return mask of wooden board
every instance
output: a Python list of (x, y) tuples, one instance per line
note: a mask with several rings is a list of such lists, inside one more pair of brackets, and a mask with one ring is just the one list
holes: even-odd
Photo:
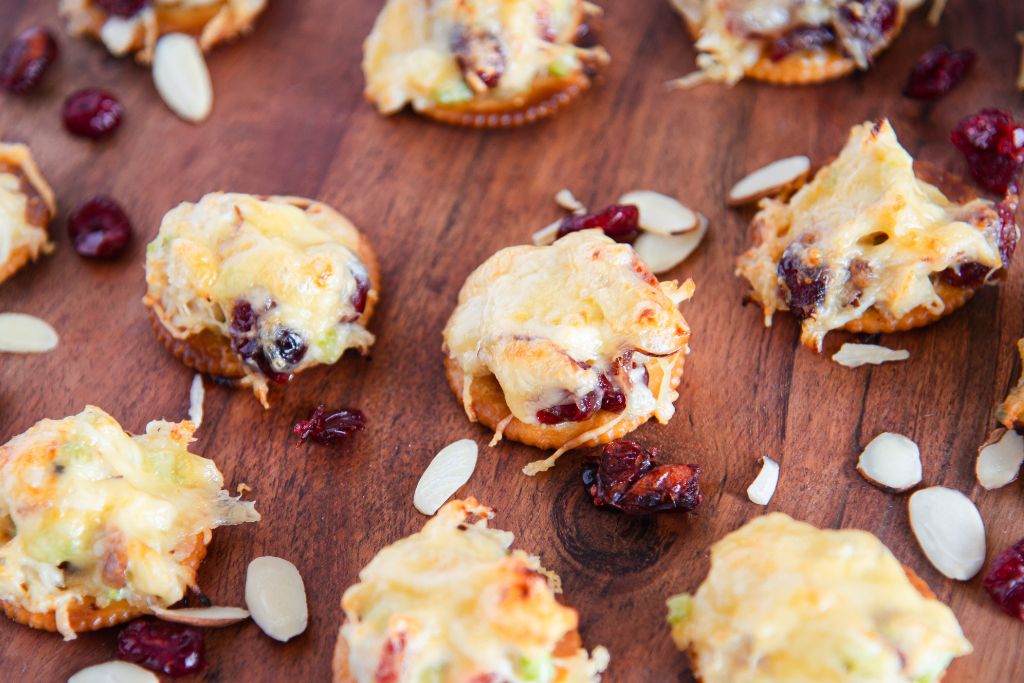
[[(414, 483), (436, 451), (454, 438), (473, 437), (484, 447), (490, 435), (468, 421), (443, 380), (439, 337), (464, 277), (496, 249), (518, 243), (560, 215), (551, 196), (564, 186), (595, 208), (634, 188), (659, 189), (708, 214), (712, 227), (706, 243), (673, 276), (695, 278), (697, 296), (683, 307), (694, 334), (675, 419), (668, 426), (646, 425), (635, 437), (662, 449), (668, 460), (701, 463), (707, 500), (696, 515), (633, 519), (593, 509), (581, 488), (578, 456), (567, 456), (551, 474), (530, 480), (518, 470), (541, 453), (509, 442), (483, 452), (467, 493), (499, 508), (497, 521), (564, 578), (565, 600), (579, 610), (585, 642), (608, 645), (613, 657), (608, 682), (690, 681), (686, 661), (670, 642), (663, 603), (673, 592), (696, 589), (707, 569), (709, 544), (763, 511), (744, 496), (761, 456), (769, 453), (783, 465), (780, 486), (770, 507), (819, 525), (870, 529), (924, 578), (958, 615), (976, 653), (953, 664), (946, 681), (992, 683), (1021, 679), (1024, 625), (999, 613), (979, 584), (946, 581), (925, 561), (908, 528), (905, 497), (874, 490), (853, 469), (859, 450), (880, 431), (904, 432), (922, 447), (925, 483), (957, 487), (977, 502), (987, 525), (990, 556), (1024, 535), (1020, 484), (985, 493), (973, 481), (973, 455), (991, 426), (990, 411), (1017, 376), (1013, 344), (1024, 332), (1019, 310), (1024, 280), (1020, 256), (1005, 286), (985, 289), (963, 310), (926, 330), (889, 337), (886, 344), (911, 351), (910, 362), (856, 370), (841, 368), (827, 358), (846, 336), (832, 335), (820, 357), (799, 346), (796, 323), (784, 314), (768, 329), (755, 309), (741, 305), (745, 284), (733, 276), (734, 257), (746, 247), (750, 213), (726, 209), (723, 196), (742, 173), (781, 156), (806, 152), (817, 162), (837, 153), (851, 124), (887, 114), (911, 153), (960, 173), (965, 167), (947, 138), (957, 119), (987, 105), (1024, 112), (1024, 99), (1013, 90), (1018, 50), (1012, 31), (1024, 27), (1023, 4), (952, 2), (941, 28), (929, 28), (920, 12), (872, 72), (813, 89), (782, 89), (752, 83), (669, 93), (662, 83), (692, 69), (694, 49), (667, 1), (607, 0), (606, 41), (614, 61), (597, 87), (563, 115), (530, 129), (490, 133), (446, 128), (408, 114), (384, 119), (363, 101), (359, 49), (380, 3), (352, 0), (276, 0), (251, 37), (215, 52), (210, 61), (218, 98), (213, 118), (198, 128), (181, 123), (162, 107), (145, 69), (107, 56), (99, 47), (63, 36), (61, 59), (40, 92), (28, 98), (0, 97), (0, 136), (29, 142), (58, 193), (61, 212), (52, 229), (58, 251), (0, 287), (0, 309), (38, 314), (60, 330), (61, 346), (47, 356), (0, 356), (0, 442), (46, 417), (59, 418), (96, 403), (136, 432), (153, 418), (185, 418), (192, 375), (157, 344), (142, 308), (144, 248), (169, 208), (213, 190), (297, 194), (323, 199), (351, 217), (373, 240), (384, 267), (384, 295), (371, 329), (379, 336), (372, 361), (349, 355), (335, 367), (305, 373), (264, 411), (248, 393), (208, 385), (206, 415), (195, 450), (215, 459), (231, 485), (249, 483), (265, 521), (217, 532), (200, 583), (219, 604), (242, 604), (245, 566), (257, 554), (279, 555), (295, 562), (305, 578), (312, 613), (308, 633), (286, 645), (270, 641), (252, 623), (209, 633), (207, 681), (327, 680), (338, 621), (340, 595), (379, 548), (419, 529), (425, 519), (411, 506)], [(3, 680), (54, 681), (114, 655), (115, 630), (83, 636), (73, 643), (0, 620), (0, 669)], [(89, 263), (73, 254), (65, 229), (67, 208), (96, 192), (110, 193), (126, 205), (138, 234), (126, 257), (114, 263)], [(922, 106), (899, 95), (910, 64), (940, 39), (978, 49), (981, 60), (967, 82), (940, 103)], [(115, 90), (128, 109), (126, 123), (113, 140), (97, 144), (70, 138), (59, 125), (60, 102), (72, 89), (95, 85)], [(363, 408), (370, 427), (342, 449), (296, 446), (289, 426), (317, 403)], [(3, 34), (40, 21), (57, 27), (56, 0), (0, 2)]]

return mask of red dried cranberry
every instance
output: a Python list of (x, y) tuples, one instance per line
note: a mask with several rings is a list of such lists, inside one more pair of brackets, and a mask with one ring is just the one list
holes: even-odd
[(238, 300), (233, 309), (231, 319), (231, 330), (243, 333), (252, 331), (258, 320), (258, 316), (253, 309), (250, 303), (245, 300)]
[(659, 454), (656, 448), (648, 450), (633, 441), (617, 441), (607, 444), (599, 456), (592, 456), (584, 462), (583, 481), (596, 506), (614, 507), (628, 514), (643, 514), (661, 511), (687, 511), (695, 509), (704, 499), (699, 489), (700, 466), (689, 464), (657, 465)]
[(988, 569), (983, 580), (983, 586), (999, 607), (1008, 614), (1024, 621), (1024, 538), (997, 556)]
[(870, 64), (875, 53), (885, 45), (891, 32), (895, 26), (898, 15), (898, 7), (897, 0), (846, 0), (838, 9), (834, 23), (837, 40), (843, 51), (863, 67)]
[(983, 285), (986, 278), (992, 269), (977, 262), (969, 262), (960, 265), (955, 268), (949, 268), (943, 271), (940, 275), (941, 279), (952, 286), (964, 288), (977, 288)]
[(577, 25), (572, 42), (575, 46), (587, 49), (596, 47), (599, 42), (598, 32), (596, 31), (589, 18), (586, 17)]
[(603, 410), (611, 412), (620, 413), (624, 411), (627, 403), (625, 393), (619, 388), (613, 385), (610, 379), (606, 375), (602, 375), (599, 380), (599, 387), (602, 395), (600, 407)]
[(599, 390), (594, 390), (577, 399), (573, 402), (562, 404), (538, 411), (535, 415), (539, 423), (546, 425), (553, 425), (568, 422), (580, 422), (588, 419), (596, 413), (601, 403)]
[(199, 672), (205, 667), (205, 639), (202, 631), (192, 626), (156, 621), (138, 620), (130, 624), (119, 633), (117, 647), (118, 658), (173, 677)]
[(557, 233), (558, 239), (570, 233), (587, 229), (602, 229), (608, 237), (620, 242), (626, 242), (636, 237), (639, 229), (639, 209), (634, 205), (611, 205), (596, 214), (574, 214), (567, 216), (562, 220)]
[(77, 253), (85, 257), (109, 259), (119, 256), (124, 250), (131, 239), (132, 227), (130, 220), (117, 202), (108, 196), (98, 195), (82, 203), (70, 214), (68, 224), (69, 234)]
[(142, 10), (146, 4), (146, 0), (93, 0), (93, 2), (107, 13), (113, 15), (125, 18), (132, 17)]
[(1004, 194), (1012, 188), (1015, 193), (1019, 186), (1021, 166), (1024, 162), (1024, 124), (1015, 122), (1009, 113), (994, 109), (985, 109), (960, 121), (951, 135), (952, 142), (966, 158), (972, 177), (980, 186), (993, 193)]
[(119, 127), (123, 119), (124, 109), (118, 100), (109, 92), (96, 88), (87, 88), (71, 94), (64, 103), (63, 118), (65, 126), (69, 132), (79, 136), (98, 140), (112, 135)]
[(58, 56), (58, 46), (53, 34), (43, 26), (35, 26), (26, 29), (17, 35), (0, 56), (0, 86), (13, 93), (26, 94), (38, 86), (49, 67)]
[(453, 31), (450, 42), (451, 49), (467, 81), (471, 87), (477, 82), (488, 89), (496, 88), (505, 71), (505, 49), (499, 37), (490, 31), (478, 28), (460, 27)]
[(777, 62), (796, 52), (810, 50), (819, 49), (835, 42), (835, 35), (831, 28), (826, 26), (800, 25), (788, 31), (773, 42), (769, 51), (770, 61)]
[(353, 273), (356, 283), (356, 290), (351, 299), (352, 306), (358, 315), (355, 319), (362, 315), (366, 307), (369, 288), (369, 283), (367, 278), (361, 273)]
[(340, 409), (327, 414), (323, 403), (315, 408), (309, 419), (297, 421), (293, 427), (293, 431), (300, 439), (300, 443), (304, 443), (308, 438), (323, 444), (329, 444), (342, 441), (357, 431), (364, 430), (366, 422), (364, 413), (357, 409)]
[(787, 300), (788, 309), (799, 319), (804, 320), (814, 315), (818, 307), (824, 299), (827, 282), (827, 272), (824, 268), (807, 266), (800, 258), (796, 252), (795, 245), (791, 245), (784, 253), (778, 264), (777, 273), (785, 284), (788, 291)]
[(275, 341), (275, 345), (276, 355), (288, 365), (291, 366), (297, 365), (303, 358), (307, 350), (307, 346), (300, 335), (292, 331), (284, 329), (279, 332)]
[(952, 51), (946, 44), (939, 44), (924, 53), (913, 66), (903, 93), (908, 97), (919, 99), (935, 99), (946, 94), (962, 81), (976, 61), (976, 52), (971, 49)]

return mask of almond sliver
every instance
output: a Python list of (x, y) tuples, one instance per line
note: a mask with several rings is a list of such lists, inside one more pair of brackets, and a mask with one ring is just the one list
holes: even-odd
[(55, 330), (45, 321), (30, 315), (18, 313), (0, 313), (0, 352), (17, 353), (42, 353), (52, 351), (58, 345), (59, 339)]
[(702, 215), (698, 215), (698, 226), (696, 230), (680, 234), (665, 236), (651, 232), (644, 232), (636, 240), (633, 246), (638, 255), (646, 264), (653, 273), (658, 274), (665, 273), (680, 264), (693, 253), (706, 235), (708, 227), (708, 220)]
[(437, 453), (422, 475), (415, 489), (413, 502), (417, 510), (426, 515), (431, 516), (471, 477), (477, 463), (478, 449), (476, 442), (470, 439), (461, 439), (450, 444)]
[(832, 360), (838, 364), (850, 368), (856, 368), (868, 364), (879, 365), (886, 362), (890, 362), (907, 360), (910, 356), (909, 351), (889, 349), (883, 346), (872, 344), (844, 343), (836, 353), (832, 356)]
[(749, 203), (766, 196), (773, 194), (798, 181), (807, 175), (810, 169), (810, 159), (805, 156), (795, 156), (773, 162), (751, 173), (739, 181), (733, 186), (728, 195), (728, 204), (733, 205), (740, 205)]
[(555, 196), (556, 203), (562, 208), (568, 211), (581, 213), (586, 211), (585, 207), (573, 194), (569, 189), (565, 188), (557, 192)]
[(241, 622), (250, 616), (249, 612), (241, 608), (222, 606), (212, 606), (210, 607), (174, 609), (154, 608), (152, 613), (160, 620), (175, 623), (181, 623), (201, 627), (219, 627), (226, 626)]
[(160, 96), (171, 110), (183, 120), (194, 123), (202, 121), (210, 115), (213, 103), (213, 91), (210, 75), (201, 50), (196, 40), (187, 34), (171, 33), (160, 38), (156, 45), (153, 58), (153, 79)]
[(639, 224), (642, 230), (656, 234), (666, 236), (689, 232), (697, 229), (700, 223), (697, 214), (674, 198), (657, 192), (645, 190), (636, 190), (623, 195), (618, 199), (618, 204), (628, 204), (636, 206), (639, 212)]
[(536, 246), (546, 246), (551, 244), (556, 240), (558, 231), (562, 221), (560, 219), (531, 234), (531, 242)]

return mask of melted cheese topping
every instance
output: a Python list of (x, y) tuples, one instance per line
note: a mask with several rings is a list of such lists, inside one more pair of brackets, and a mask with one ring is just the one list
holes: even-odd
[(824, 531), (777, 513), (756, 519), (716, 543), (711, 550), (711, 571), (694, 596), (682, 595), (669, 601), (673, 638), (681, 649), (689, 648), (702, 683), (931, 683), (937, 680), (953, 658), (972, 652), (952, 611), (936, 600), (925, 597), (910, 583), (900, 563), (879, 540), (868, 532), (852, 530)]
[(367, 82), (366, 95), (384, 113), (394, 113), (410, 102), (417, 109), (456, 104), (472, 99), (481, 86), (466, 81), (452, 47), (453, 37), (463, 31), (496, 37), (501, 47), (504, 69), (496, 86), (488, 91), (492, 98), (509, 99), (528, 92), (537, 79), (551, 76), (559, 78), (580, 72), (586, 60), (607, 61), (603, 48), (580, 49), (571, 43), (584, 12), (583, 0), (392, 0), (388, 0), (364, 44), (363, 70)]
[(195, 572), (181, 563), (192, 551), (199, 535), (207, 538), (213, 527), (260, 520), (252, 504), (230, 498), (222, 488), (223, 480), (213, 461), (187, 452), (193, 429), (191, 423), (150, 422), (144, 436), (127, 435), (111, 416), (91, 405), (78, 415), (58, 420), (43, 420), (0, 448), (0, 597), (35, 613), (55, 612), (64, 637), (74, 639), (66, 613), (73, 604), (92, 602), (101, 607), (123, 600), (137, 607), (167, 606), (181, 599), (187, 586), (194, 584)]
[(396, 671), (393, 683), (461, 683), (472, 680), (498, 680), (510, 683), (596, 683), (609, 660), (603, 648), (595, 648), (592, 658), (572, 641), (578, 622), (576, 611), (557, 603), (558, 578), (542, 569), (538, 558), (518, 550), (510, 551), (513, 535), (487, 526), (493, 511), (471, 499), (447, 503), (419, 532), (384, 549), (359, 573), (360, 582), (346, 590), (342, 602), (346, 620), (339, 634), (348, 644), (350, 677), (357, 683), (378, 683), (377, 671)]
[[(315, 364), (333, 364), (349, 347), (367, 351), (375, 339), (357, 320), (361, 317), (352, 304), (360, 280), (369, 286), (368, 301), (377, 300), (366, 269), (356, 254), (360, 244), (360, 234), (349, 221), (325, 205), (313, 202), (306, 211), (294, 204), (303, 201), (280, 197), (261, 199), (251, 195), (212, 193), (195, 204), (183, 203), (164, 216), (157, 238), (148, 246), (146, 264), (148, 291), (145, 302), (153, 307), (168, 330), (180, 339), (209, 330), (229, 337), (232, 311), (239, 301), (246, 301), (259, 316), (258, 336), (275, 372), (295, 372)], [(285, 367), (273, 352), (274, 343), (283, 330), (298, 334), (308, 348), (298, 365)], [(265, 381), (255, 368), (248, 368), (253, 384), (265, 387)]]
[(827, 279), (824, 298), (813, 316), (803, 321), (803, 341), (819, 348), (826, 333), (860, 317), (872, 307), (895, 319), (919, 307), (940, 313), (945, 306), (935, 287), (939, 272), (975, 261), (995, 271), (1003, 265), (998, 248), (1000, 220), (992, 202), (978, 198), (962, 206), (950, 200), (937, 188), (915, 177), (912, 158), (900, 145), (888, 120), (876, 125), (870, 122), (854, 127), (841, 155), (786, 201), (766, 199), (754, 219), (759, 244), (739, 258), (737, 273), (750, 281), (754, 294), (764, 307), (767, 325), (776, 310), (787, 310), (777, 263), (786, 252), (808, 266), (826, 269)]
[[(676, 305), (692, 291), (672, 281), (658, 283), (628, 245), (616, 243), (597, 229), (571, 233), (549, 246), (516, 246), (499, 251), (471, 274), (459, 294), (458, 304), (444, 331), (445, 352), (458, 363), (467, 379), (494, 374), (512, 414), (523, 423), (538, 424), (537, 411), (567, 402), (567, 396), (581, 397), (597, 388), (600, 375), (610, 369), (614, 360), (633, 350), (636, 362), (660, 362), (686, 348), (690, 332)], [(672, 416), (675, 391), (659, 391), (657, 398), (642, 381), (632, 381), (627, 394), (626, 416), (655, 414), (663, 423)]]
[[(699, 36), (695, 46), (699, 52), (697, 59), (698, 71), (674, 82), (681, 87), (691, 87), (707, 81), (719, 81), (734, 85), (756, 64), (774, 39), (797, 27), (830, 25), (840, 7), (846, 4), (846, 0), (670, 0)], [(826, 60), (828, 55), (825, 50), (806, 51), (802, 56), (809, 60)], [(860, 68), (865, 69), (869, 66), (870, 55), (854, 54), (854, 58)], [(900, 0), (900, 4), (908, 11), (920, 5), (924, 0)]]
[(40, 194), (52, 215), (56, 211), (52, 193), (36, 167), (28, 149), (25, 145), (0, 143), (0, 266), (7, 262), (15, 251), (26, 249), (31, 260), (35, 260), (40, 254), (52, 252), (53, 246), (49, 240), (46, 228), (30, 223), (27, 213), (28, 197), (22, 188), (22, 180), (16, 173), (3, 171), (3, 167), (19, 170)]

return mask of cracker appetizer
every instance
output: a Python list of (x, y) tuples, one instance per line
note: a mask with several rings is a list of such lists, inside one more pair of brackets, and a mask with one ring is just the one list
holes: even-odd
[(54, 193), (37, 167), (27, 146), (20, 144), (0, 143), (0, 284), (24, 265), (51, 251), (54, 247), (49, 240), (47, 228), (56, 211)]
[(561, 590), (558, 576), (540, 566), (540, 559), (521, 550), (511, 550), (512, 533), (487, 527), (494, 511), (472, 499), (450, 501), (418, 532), (385, 548), (359, 573), (359, 582), (345, 591), (341, 604), (345, 614), (334, 651), (334, 683), (479, 683), (498, 680), (510, 683), (598, 683), (608, 661), (608, 651), (599, 646), (590, 654), (581, 646), (577, 612), (555, 600)]
[(69, 641), (78, 633), (112, 626), (178, 602), (195, 582), (197, 570), (216, 527), (260, 520), (252, 504), (232, 498), (223, 489), (223, 477), (212, 461), (187, 451), (194, 428), (191, 422), (151, 421), (143, 436), (128, 435), (112, 417), (100, 409), (89, 405), (82, 413), (59, 420), (43, 420), (0, 447), (0, 605), (9, 618), (34, 628), (60, 632)]
[(570, 233), (548, 246), (519, 246), (502, 249), (474, 271), (463, 286), (442, 338), (448, 382), (470, 418), (513, 440), (544, 449), (558, 449), (548, 460), (530, 464), (524, 471), (530, 474), (549, 469), (564, 451), (583, 445), (597, 445), (619, 439), (653, 417), (664, 425), (672, 416), (691, 331), (677, 307), (693, 293), (693, 282), (659, 281), (628, 244), (616, 243), (597, 229)]
[(170, 33), (184, 33), (195, 37), (203, 51), (208, 51), (218, 44), (250, 31), (259, 15), (264, 11), (268, 0), (61, 0), (60, 11), (71, 34), (91, 37), (102, 42), (111, 54), (119, 57), (134, 53), (137, 61), (147, 64), (151, 62), (157, 40), (163, 35)]
[[(996, 420), (1002, 424), (1006, 429), (1024, 430), (1024, 369), (1016, 386), (1012, 388), (1005, 400), (996, 410)], [(1018, 353), (1024, 367), (1024, 338), (1017, 342)]]
[(596, 44), (594, 25), (602, 10), (595, 5), (577, 0), (388, 0), (364, 44), (363, 70), (366, 81), (366, 96), (383, 114), (392, 114), (410, 104), (416, 112), (449, 124), (490, 128), (522, 125), (553, 114), (589, 87), (593, 76), (609, 59), (606, 51)]
[(899, 561), (872, 533), (856, 530), (820, 530), (778, 512), (753, 520), (711, 546), (711, 571), (694, 595), (679, 594), (668, 601), (672, 637), (680, 649), (688, 652), (695, 677), (700, 683), (936, 683), (953, 659), (973, 651), (952, 611), (938, 600), (926, 584)]
[(196, 203), (183, 203), (165, 215), (155, 240), (147, 248), (146, 266), (147, 292), (142, 302), (148, 307), (157, 334), (171, 352), (189, 367), (214, 376), (237, 380), (240, 385), (250, 387), (266, 408), (269, 383), (287, 384), (294, 374), (312, 366), (335, 364), (346, 350), (354, 348), (366, 354), (375, 338), (366, 328), (378, 298), (380, 273), (375, 254), (363, 235), (346, 218), (321, 202), (293, 197), (259, 197), (245, 194), (211, 193)]
[(752, 299), (763, 307), (766, 326), (776, 311), (788, 310), (802, 322), (801, 342), (820, 351), (825, 334), (835, 329), (867, 333), (884, 333), (921, 327), (960, 308), (981, 287), (1002, 277), (1014, 249), (1019, 232), (1015, 218), (1017, 196), (1009, 196), (997, 203), (980, 197), (959, 180), (918, 163), (900, 145), (888, 120), (855, 126), (842, 153), (790, 196), (763, 200), (753, 220), (754, 246), (739, 258), (737, 274), (749, 280)]
[(671, 0), (696, 40), (698, 71), (674, 82), (679, 87), (691, 87), (708, 81), (734, 84), (745, 77), (778, 84), (797, 85), (816, 83), (836, 79), (859, 69), (868, 70), (876, 56), (889, 45), (903, 27), (907, 12), (922, 4), (922, 0), (719, 0)]

